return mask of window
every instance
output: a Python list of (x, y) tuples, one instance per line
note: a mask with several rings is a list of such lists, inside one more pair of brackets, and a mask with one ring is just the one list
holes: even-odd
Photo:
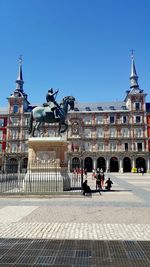
[(87, 138), (91, 137), (91, 130), (89, 129), (85, 129), (85, 137)]
[(135, 118), (135, 122), (138, 123), (142, 122), (141, 121), (141, 117), (140, 116), (136, 116)]
[(11, 118), (11, 124), (15, 126), (18, 126), (19, 124), (18, 118)]
[(103, 137), (104, 135), (103, 129), (101, 128), (97, 130), (97, 133), (98, 137)]
[(21, 148), (23, 152), (27, 152), (28, 150), (28, 144), (26, 143), (22, 143)]
[(135, 133), (136, 137), (142, 137), (142, 129), (141, 128), (137, 128), (136, 130), (135, 128)]
[(74, 111), (78, 111), (80, 110), (76, 107), (75, 106)]
[(122, 131), (122, 136), (125, 137), (129, 137), (129, 129), (127, 128), (123, 128)]
[(140, 104), (141, 103), (137, 102), (135, 104), (135, 109), (136, 111), (140, 110)]
[(113, 127), (111, 130), (110, 128), (110, 137), (115, 137), (116, 135), (116, 131)]
[(85, 107), (86, 112), (87, 111), (91, 111), (90, 107)]
[(19, 111), (18, 105), (14, 105), (13, 110), (14, 113), (18, 113), (18, 109)]
[(3, 138), (3, 131), (0, 130), (0, 140), (4, 139)]
[(113, 106), (108, 107), (112, 110), (115, 110), (115, 107)]
[(25, 130), (24, 134), (24, 138), (27, 139), (28, 139), (29, 135), (28, 130)]
[(137, 147), (138, 151), (142, 151), (142, 143), (137, 143)]
[(99, 143), (98, 145), (98, 149), (99, 151), (103, 151), (104, 147), (103, 143)]
[(87, 124), (91, 124), (91, 117), (90, 116), (86, 116), (84, 119), (84, 123)]
[(125, 123), (127, 123), (127, 116), (123, 116), (122, 118), (122, 122)]
[(26, 116), (23, 120), (23, 124), (27, 126), (29, 122), (29, 118), (27, 117)]
[(100, 111), (104, 109), (100, 106), (99, 106), (96, 108)]
[(13, 143), (11, 149), (12, 147), (12, 152), (17, 152), (17, 149), (18, 147), (17, 143)]
[(17, 130), (12, 130), (11, 135), (13, 140), (14, 139), (18, 139), (19, 134)]
[(79, 126), (78, 122), (74, 122), (72, 125), (72, 134), (74, 135), (78, 135), (79, 133)]
[(103, 122), (103, 116), (97, 116), (96, 118), (97, 124), (102, 124)]
[(110, 123), (114, 123), (115, 121), (115, 120), (114, 116), (110, 116)]
[(86, 152), (87, 151), (91, 151), (92, 149), (91, 144), (89, 142), (85, 142), (84, 147)]
[(115, 151), (116, 149), (116, 143), (110, 143), (110, 151)]
[(48, 129), (48, 136), (50, 137), (55, 136), (55, 131), (52, 129)]
[(125, 151), (128, 151), (128, 143), (126, 143), (124, 144), (125, 148)]
[(3, 127), (4, 125), (4, 119), (0, 119), (0, 127)]

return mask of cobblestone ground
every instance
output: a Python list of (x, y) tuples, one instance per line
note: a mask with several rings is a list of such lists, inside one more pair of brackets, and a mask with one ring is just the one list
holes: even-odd
[[(85, 197), (81, 195), (73, 196), (53, 196), (37, 198), (28, 197), (20, 198), (0, 198), (0, 266), (72, 266), (94, 266), (117, 266), (121, 267), (126, 266), (150, 266), (150, 182), (150, 175), (132, 174), (111, 174), (110, 176), (113, 181), (113, 190), (110, 192), (93, 193), (91, 197)], [(88, 183), (94, 191), (95, 188), (95, 180), (92, 180), (91, 174), (88, 174)], [(53, 247), (47, 249), (52, 253), (45, 256), (41, 253), (44, 251), (46, 244)], [(103, 255), (95, 254), (97, 250)], [(37, 259), (37, 251), (41, 256)], [(55, 244), (61, 244), (57, 249)], [(27, 259), (20, 258), (22, 254)], [(60, 256), (64, 259), (59, 261)], [(68, 256), (66, 256), (66, 251), (68, 251)], [(80, 262), (76, 262), (79, 257)], [(95, 246), (100, 248), (96, 250)], [(61, 251), (62, 255), (58, 255)]]

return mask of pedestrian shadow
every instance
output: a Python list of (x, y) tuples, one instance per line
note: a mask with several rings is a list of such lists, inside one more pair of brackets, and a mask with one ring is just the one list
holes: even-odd
[(102, 192), (106, 193), (104, 192), (109, 192), (107, 193), (112, 192), (131, 192), (134, 190), (113, 190), (115, 189), (110, 190), (102, 189), (104, 190), (94, 189), (96, 190), (92, 190), (92, 193)]

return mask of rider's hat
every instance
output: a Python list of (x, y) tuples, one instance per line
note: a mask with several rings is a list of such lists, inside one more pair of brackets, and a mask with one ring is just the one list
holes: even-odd
[(53, 93), (53, 88), (50, 88), (48, 91), (48, 92)]

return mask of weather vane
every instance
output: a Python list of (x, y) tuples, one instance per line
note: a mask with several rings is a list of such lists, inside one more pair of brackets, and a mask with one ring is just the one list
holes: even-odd
[(133, 60), (134, 56), (134, 51), (135, 50), (131, 49), (131, 57)]
[(19, 57), (19, 63), (22, 64), (22, 53)]

